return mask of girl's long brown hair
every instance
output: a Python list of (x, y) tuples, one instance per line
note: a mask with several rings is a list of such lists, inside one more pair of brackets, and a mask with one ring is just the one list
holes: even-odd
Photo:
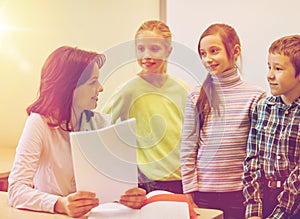
[[(202, 85), (198, 99), (196, 104), (196, 108), (197, 112), (196, 115), (199, 119), (199, 130), (201, 130), (212, 108), (219, 112), (219, 105), (220, 101), (218, 94), (214, 85), (210, 74), (208, 74)], [(222, 40), (224, 46), (226, 50), (227, 56), (229, 60), (233, 60), (233, 50), (235, 45), (240, 45), (240, 41), (238, 36), (235, 30), (230, 26), (226, 24), (212, 24), (204, 31), (200, 37), (198, 45), (198, 52), (201, 59), (202, 59), (200, 49), (201, 51), (200, 43), (203, 38), (210, 35), (219, 35)]]

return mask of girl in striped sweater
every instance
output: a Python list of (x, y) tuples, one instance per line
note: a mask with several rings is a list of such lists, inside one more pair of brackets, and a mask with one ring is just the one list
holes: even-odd
[(188, 95), (186, 102), (182, 140), (181, 153), (181, 162), (183, 186), (183, 190), (195, 207), (220, 209), (224, 211), (225, 219), (233, 218), (238, 219), (244, 218), (244, 208), (243, 204), (244, 200), (242, 192), (243, 186), (242, 180), (243, 168), (243, 161), (246, 155), (247, 138), (249, 133), (251, 113), (254, 107), (261, 98), (265, 97), (266, 93), (263, 89), (257, 86), (249, 84), (241, 80), (236, 63), (240, 56), (241, 52), (241, 47), (239, 38), (236, 32), (231, 26), (224, 24), (212, 24), (203, 33), (200, 38), (198, 46), (198, 51), (204, 66), (209, 72), (202, 86), (195, 89)]

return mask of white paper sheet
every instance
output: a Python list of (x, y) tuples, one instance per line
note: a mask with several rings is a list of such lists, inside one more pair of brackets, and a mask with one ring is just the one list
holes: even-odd
[(97, 130), (92, 131), (74, 132), (70, 133), (70, 137), (74, 168), (77, 191), (90, 191), (95, 192), (100, 200), (100, 203), (105, 203), (117, 201), (124, 192), (129, 189), (137, 186), (138, 177), (137, 172), (136, 143), (135, 119), (130, 119), (114, 125)]

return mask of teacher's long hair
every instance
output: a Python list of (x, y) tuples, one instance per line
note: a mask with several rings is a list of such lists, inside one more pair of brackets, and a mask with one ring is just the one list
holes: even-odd
[(33, 112), (38, 113), (47, 119), (48, 125), (53, 127), (58, 126), (65, 130), (70, 131), (68, 127), (70, 122), (73, 97), (73, 93), (75, 88), (86, 82), (90, 76), (95, 62), (101, 68), (105, 61), (105, 56), (95, 52), (91, 52), (67, 46), (62, 46), (51, 53), (46, 60), (41, 71), (41, 75), (39, 93), (37, 100), (29, 106), (26, 109), (28, 116)]

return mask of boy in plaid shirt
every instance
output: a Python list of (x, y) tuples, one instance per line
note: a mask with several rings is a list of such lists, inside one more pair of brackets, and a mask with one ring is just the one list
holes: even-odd
[(244, 174), (243, 176), (246, 213), (245, 217), (249, 219), (276, 218), (300, 218), (300, 115), (300, 35), (292, 35), (283, 37), (273, 42), (269, 49), (268, 62), (269, 72), (267, 77), (272, 95), (260, 101), (253, 112), (250, 132), (248, 140), (247, 156), (244, 162)]

